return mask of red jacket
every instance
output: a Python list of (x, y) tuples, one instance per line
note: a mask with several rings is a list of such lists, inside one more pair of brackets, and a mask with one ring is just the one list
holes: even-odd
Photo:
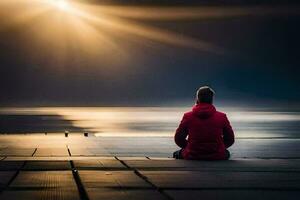
[(175, 137), (175, 141), (177, 145), (183, 149), (182, 153), (183, 159), (193, 159), (216, 160), (222, 160), (226, 158), (225, 153), (226, 148), (230, 147), (234, 142), (234, 133), (231, 126), (226, 114), (217, 111), (213, 105), (205, 103), (199, 103), (193, 107), (192, 111), (185, 113), (181, 122), (179, 126), (176, 131)]

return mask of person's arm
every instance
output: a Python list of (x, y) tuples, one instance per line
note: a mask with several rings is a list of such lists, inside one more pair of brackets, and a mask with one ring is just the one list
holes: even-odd
[(234, 133), (229, 121), (226, 115), (225, 116), (225, 124), (223, 130), (223, 140), (226, 148), (230, 147), (233, 143), (234, 143), (235, 139)]
[(175, 142), (179, 147), (184, 148), (185, 148), (187, 144), (187, 140), (186, 139), (188, 134), (187, 119), (186, 115), (184, 115), (181, 121), (179, 126), (176, 130), (175, 137), (174, 136)]

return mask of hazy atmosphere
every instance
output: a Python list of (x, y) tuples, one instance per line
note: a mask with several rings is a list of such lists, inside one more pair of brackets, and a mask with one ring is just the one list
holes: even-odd
[(33, 1), (1, 0), (0, 5), (1, 12), (0, 33), (0, 104), (7, 106), (117, 106), (190, 104), (194, 99), (195, 89), (204, 84), (212, 86), (217, 92), (217, 102), (262, 102), (297, 103), (300, 99), (299, 85), (300, 81), (299, 75), (300, 15), (300, 7), (297, 3), (281, 1), (265, 1), (255, 4), (232, 1), (225, 3), (221, 1), (188, 1), (184, 4), (179, 1), (120, 1), (71, 1), (64, 5), (53, 5), (46, 1)]

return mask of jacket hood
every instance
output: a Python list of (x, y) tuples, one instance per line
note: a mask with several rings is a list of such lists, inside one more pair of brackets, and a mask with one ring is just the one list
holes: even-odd
[(202, 118), (208, 118), (212, 116), (216, 111), (216, 108), (211, 104), (203, 103), (199, 103), (194, 106), (192, 110), (193, 114), (194, 114), (199, 117)]

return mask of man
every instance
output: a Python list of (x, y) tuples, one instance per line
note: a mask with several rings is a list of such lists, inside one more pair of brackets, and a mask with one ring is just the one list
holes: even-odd
[(204, 160), (225, 160), (229, 159), (230, 155), (229, 151), (226, 149), (234, 143), (234, 133), (231, 126), (229, 121), (224, 113), (216, 111), (216, 108), (212, 105), (213, 101), (213, 97), (215, 93), (210, 87), (206, 86), (199, 88), (197, 92), (196, 99), (197, 99), (196, 104), (192, 109), (192, 111), (185, 113), (179, 126), (176, 131), (175, 136), (175, 143), (182, 149), (173, 153), (173, 157), (179, 159)]

